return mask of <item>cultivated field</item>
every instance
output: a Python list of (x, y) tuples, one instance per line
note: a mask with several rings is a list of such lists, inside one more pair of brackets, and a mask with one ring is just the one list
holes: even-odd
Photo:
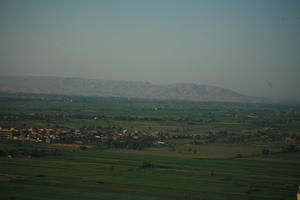
[[(208, 103), (138, 100), (110, 98), (15, 95), (3, 94), (0, 100), (0, 125), (3, 129), (14, 128), (20, 129), (37, 128), (67, 129), (94, 130), (96, 135), (113, 136), (115, 141), (108, 144), (106, 138), (96, 142), (85, 140), (79, 144), (68, 142), (63, 143), (53, 142), (47, 144), (43, 141), (38, 143), (4, 138), (0, 139), (0, 181), (1, 199), (140, 199), (196, 199), (203, 200), (236, 199), (268, 199), (272, 200), (295, 199), (300, 179), (299, 171), (300, 161), (299, 142), (300, 108), (296, 106), (222, 103)], [(150, 134), (154, 132), (161, 135), (152, 138), (153, 144), (137, 149), (116, 145), (119, 139), (114, 136), (125, 131), (132, 132), (138, 139), (129, 139), (139, 141), (140, 133)]]

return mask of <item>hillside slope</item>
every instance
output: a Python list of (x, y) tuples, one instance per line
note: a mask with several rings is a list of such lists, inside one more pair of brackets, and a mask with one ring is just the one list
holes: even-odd
[(24, 76), (16, 77), (2, 76), (0, 79), (0, 92), (32, 93), (45, 94), (83, 95), (84, 96), (110, 96), (117, 97), (140, 98), (163, 99), (185, 100), (198, 101), (214, 101), (237, 102), (265, 102), (267, 99), (246, 96), (228, 89), (212, 86), (189, 83), (163, 84), (160, 85), (147, 82), (123, 81), (101, 80), (95, 79), (73, 78), (49, 77), (37, 77), (39, 76), (31, 77)]

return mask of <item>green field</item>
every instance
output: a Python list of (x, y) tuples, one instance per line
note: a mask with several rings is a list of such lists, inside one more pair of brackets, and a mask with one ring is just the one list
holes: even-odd
[[(124, 199), (191, 199), (208, 200), (231, 199), (246, 200), (258, 199), (283, 200), (296, 199), (296, 194), (300, 179), (299, 169), (300, 165), (299, 139), (300, 133), (300, 107), (291, 105), (273, 105), (230, 103), (188, 102), (88, 97), (76, 97), (2, 94), (0, 98), (0, 128), (53, 128), (60, 127), (86, 129), (94, 129), (102, 133), (117, 133), (123, 130), (152, 132), (156, 131), (173, 136), (183, 136), (164, 139), (167, 145), (155, 145), (139, 150), (133, 150), (126, 148), (103, 147), (99, 148), (99, 144), (83, 144), (85, 148), (80, 145), (54, 143), (50, 144), (0, 139), (0, 199)], [(293, 138), (292, 142), (283, 141), (286, 137)], [(63, 100), (73, 98), (72, 104)], [(200, 139), (191, 137), (196, 134)], [(265, 148), (268, 153), (262, 153)], [(11, 156), (11, 152), (18, 152)]]
[[(101, 151), (92, 149), (88, 150), (71, 152), (69, 148), (65, 147), (65, 152), (61, 155), (38, 158), (18, 157), (14, 158), (0, 157), (0, 171), (1, 199), (271, 199), (294, 199), (300, 178), (299, 172), (300, 160), (300, 153), (285, 153), (273, 155), (242, 158), (203, 158), (199, 155), (185, 156), (175, 153), (168, 153), (163, 148), (159, 154), (157, 149), (150, 149), (141, 151), (112, 149)], [(209, 148), (221, 148), (216, 144), (211, 144)], [(46, 145), (38, 148), (58, 148)], [(207, 149), (207, 154), (215, 151)]]

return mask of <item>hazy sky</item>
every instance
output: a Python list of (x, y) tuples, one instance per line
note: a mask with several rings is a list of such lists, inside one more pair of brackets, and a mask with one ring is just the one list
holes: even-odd
[(94, 78), (102, 79), (145, 81), (156, 83), (191, 82), (207, 84), (230, 88), (238, 92), (248, 95), (293, 99), (300, 101), (300, 0), (294, 0), (80, 0), (0, 0), (0, 75), (32, 75)]

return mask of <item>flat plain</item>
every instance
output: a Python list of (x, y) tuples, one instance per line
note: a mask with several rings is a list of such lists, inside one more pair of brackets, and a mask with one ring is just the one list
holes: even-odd
[[(96, 130), (100, 134), (113, 133), (121, 133), (125, 130), (135, 133), (144, 132), (148, 134), (155, 132), (167, 137), (156, 139), (164, 143), (157, 145), (154, 141), (152, 145), (138, 149), (124, 148), (103, 145), (103, 140), (97, 143), (89, 142), (81, 144), (33, 142), (18, 140), (0, 139), (1, 154), (0, 159), (0, 177), (1, 199), (196, 199), (202, 200), (227, 199), (295, 199), (300, 179), (299, 170), (300, 163), (299, 138), (300, 107), (291, 105), (273, 105), (232, 103), (186, 102), (107, 98), (48, 96), (16, 96), (12, 94), (2, 94), (0, 106), (0, 125), (3, 129), (14, 128), (22, 129), (31, 128), (64, 128)], [(18, 152), (12, 156), (6, 153)], [(37, 154), (43, 152), (42, 156)]]

